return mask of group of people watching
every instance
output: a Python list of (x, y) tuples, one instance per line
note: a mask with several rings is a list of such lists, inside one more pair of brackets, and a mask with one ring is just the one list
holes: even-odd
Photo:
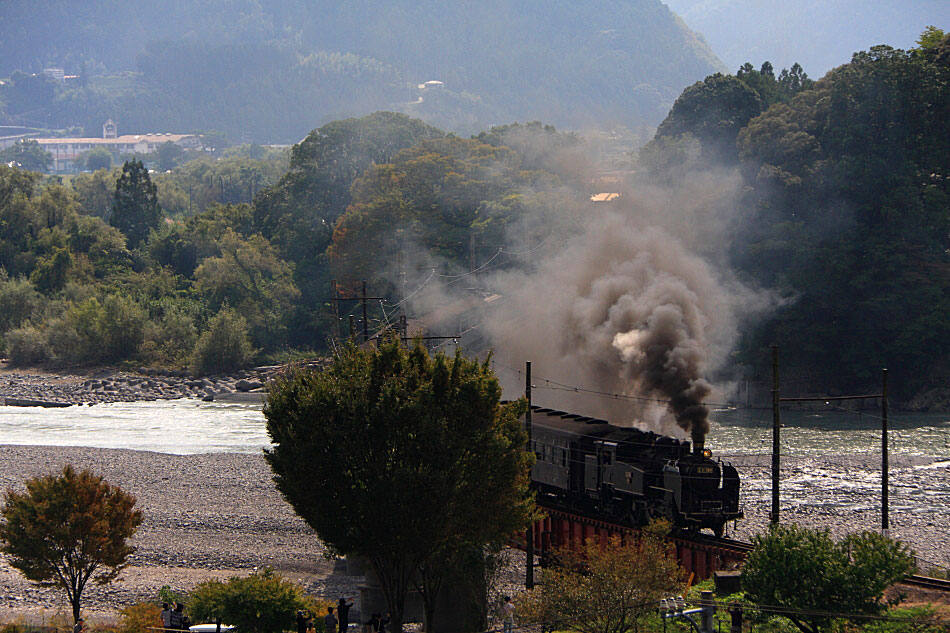
[[(325, 633), (345, 633), (349, 624), (349, 612), (353, 604), (353, 599), (340, 597), (336, 607), (331, 606), (327, 608), (327, 613), (324, 617)], [(296, 621), (298, 633), (307, 633), (313, 628), (312, 617), (308, 611), (298, 611)]]
[(373, 613), (368, 621), (364, 622), (365, 630), (364, 628), (365, 633), (386, 633), (386, 626), (390, 621), (388, 612), (385, 617), (380, 613)]
[(188, 630), (191, 624), (189, 617), (183, 613), (184, 605), (181, 603), (175, 602), (171, 605), (163, 601), (161, 614), (163, 629), (180, 630)]

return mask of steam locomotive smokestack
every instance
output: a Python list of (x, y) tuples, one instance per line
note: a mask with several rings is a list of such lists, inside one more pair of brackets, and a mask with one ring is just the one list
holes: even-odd
[(699, 434), (694, 431), (691, 437), (693, 445), (693, 451), (694, 455), (698, 456), (702, 456), (704, 450), (704, 446), (705, 438), (704, 434)]

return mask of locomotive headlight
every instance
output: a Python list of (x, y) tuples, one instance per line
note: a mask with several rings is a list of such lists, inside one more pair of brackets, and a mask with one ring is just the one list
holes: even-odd
[(712, 451), (708, 448), (703, 450), (703, 456), (706, 458), (711, 458), (712, 454)]

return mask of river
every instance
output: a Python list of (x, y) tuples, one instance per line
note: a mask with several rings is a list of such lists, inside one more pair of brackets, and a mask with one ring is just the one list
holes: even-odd
[[(260, 405), (205, 402), (189, 399), (107, 404), (50, 409), (31, 407), (0, 407), (0, 444), (52, 445), (134, 449), (179, 454), (215, 453), (219, 452), (256, 453), (270, 444)], [(879, 415), (829, 412), (782, 411), (782, 454), (793, 460), (841, 454), (880, 455), (880, 421)], [(707, 446), (723, 457), (771, 454), (771, 410), (725, 409), (712, 411)], [(950, 458), (950, 414), (902, 413), (891, 416), (889, 442), (891, 454)]]

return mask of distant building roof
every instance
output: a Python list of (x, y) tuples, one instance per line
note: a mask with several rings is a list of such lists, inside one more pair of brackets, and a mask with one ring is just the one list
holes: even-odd
[(595, 194), (590, 197), (590, 201), (595, 202), (607, 202), (615, 200), (621, 197), (621, 193), (613, 193), (606, 192), (602, 193)]
[(164, 134), (124, 135), (111, 138), (87, 137), (61, 138), (33, 138), (40, 144), (73, 144), (77, 143), (110, 145), (115, 144), (134, 144), (143, 142), (150, 143), (163, 143), (169, 141), (175, 143), (187, 138), (193, 138), (194, 134), (176, 134), (166, 133)]

